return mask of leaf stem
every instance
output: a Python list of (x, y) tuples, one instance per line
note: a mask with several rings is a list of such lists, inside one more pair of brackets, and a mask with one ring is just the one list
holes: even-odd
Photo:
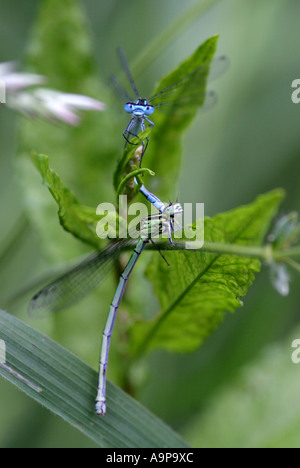
[[(231, 255), (255, 258), (268, 263), (275, 261), (286, 260), (291, 258), (300, 256), (300, 246), (293, 247), (283, 250), (275, 250), (271, 244), (266, 244), (262, 246), (252, 246), (237, 244), (206, 242), (205, 241), (203, 247), (198, 252), (205, 252), (215, 254)], [(166, 242), (160, 242), (155, 245), (161, 250), (186, 250), (184, 243), (180, 247), (179, 245), (173, 246)], [(147, 249), (152, 250), (155, 248), (150, 244)]]
[(270, 243), (264, 246), (258, 247), (260, 246), (251, 246), (236, 244), (219, 243), (209, 242), (205, 242), (203, 247), (201, 250), (212, 253), (223, 254), (228, 254), (246, 257), (257, 258), (262, 260), (269, 261), (272, 257), (272, 247)]

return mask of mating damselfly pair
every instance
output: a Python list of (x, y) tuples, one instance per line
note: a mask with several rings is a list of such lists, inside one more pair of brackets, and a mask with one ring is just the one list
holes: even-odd
[[(117, 312), (129, 277), (137, 261), (145, 247), (150, 242), (154, 243), (154, 239), (167, 232), (170, 243), (174, 245), (172, 234), (175, 230), (176, 216), (182, 213), (182, 206), (177, 202), (166, 205), (160, 201), (158, 197), (150, 193), (143, 184), (139, 190), (158, 210), (157, 214), (144, 218), (140, 225), (139, 238), (137, 242), (130, 239), (122, 240), (110, 245), (102, 251), (93, 254), (77, 266), (60, 277), (44, 288), (33, 297), (30, 306), (30, 315), (39, 316), (47, 312), (57, 312), (67, 308), (81, 299), (106, 277), (109, 267), (123, 249), (134, 246), (133, 252), (128, 263), (120, 277), (116, 291), (112, 301), (103, 334), (99, 371), (99, 381), (96, 399), (96, 413), (103, 416), (106, 412), (106, 378), (110, 340)], [(127, 143), (132, 144), (132, 137), (138, 137), (138, 132), (145, 129), (145, 120), (149, 125), (155, 126), (149, 118), (156, 108), (160, 110), (169, 106), (177, 107), (197, 104), (203, 108), (211, 107), (215, 100), (215, 94), (211, 92), (205, 93), (205, 84), (209, 71), (214, 78), (226, 69), (226, 62), (225, 56), (202, 65), (181, 78), (177, 82), (158, 92), (148, 99), (141, 98), (131, 75), (123, 51), (119, 50), (121, 62), (134, 91), (137, 99), (133, 100), (119, 84), (114, 76), (112, 80), (120, 95), (126, 100), (125, 111), (133, 115), (123, 135)], [(141, 162), (149, 141), (148, 136), (146, 142), (140, 141), (142, 148)]]

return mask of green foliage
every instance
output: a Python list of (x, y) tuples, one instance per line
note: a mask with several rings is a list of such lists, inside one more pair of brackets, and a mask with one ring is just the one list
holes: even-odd
[[(201, 345), (203, 341), (222, 321), (226, 311), (234, 311), (242, 305), (241, 298), (246, 295), (248, 289), (254, 281), (255, 275), (260, 269), (261, 264), (258, 259), (228, 255), (219, 255), (206, 253), (201, 251), (168, 252), (167, 258), (171, 266), (169, 267), (157, 256), (152, 258), (147, 270), (147, 276), (153, 283), (155, 292), (159, 299), (161, 307), (161, 311), (152, 321), (136, 325), (132, 331), (132, 344), (134, 348), (143, 349), (149, 345), (150, 349), (159, 347), (172, 351), (192, 351)], [(260, 245), (269, 227), (270, 223), (276, 214), (284, 195), (282, 191), (278, 190), (260, 197), (251, 204), (205, 220), (205, 241), (210, 242), (220, 242), (241, 245)]]

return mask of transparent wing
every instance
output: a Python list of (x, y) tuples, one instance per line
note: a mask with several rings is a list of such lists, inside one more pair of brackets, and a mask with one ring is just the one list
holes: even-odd
[[(38, 317), (46, 315), (50, 313), (55, 313), (65, 309), (78, 302), (100, 283), (107, 275), (115, 259), (119, 256), (121, 251), (127, 248), (136, 245), (142, 234), (145, 240), (150, 236), (154, 238), (158, 237), (161, 233), (162, 219), (162, 215), (159, 213), (143, 220), (129, 230), (127, 238), (110, 245), (100, 252), (96, 252), (89, 256), (77, 266), (68, 271), (39, 291), (32, 299), (29, 305), (29, 314), (33, 317)], [(149, 222), (150, 218), (153, 223)]]
[(122, 66), (131, 84), (132, 88), (134, 91), (138, 99), (140, 97), (136, 86), (131, 74), (125, 54), (124, 50), (120, 47), (117, 50), (121, 63)]
[(58, 312), (69, 307), (79, 301), (93, 289), (105, 278), (112, 266), (113, 262), (119, 255), (121, 250), (137, 242), (131, 239), (127, 239), (110, 245), (101, 252), (96, 252), (89, 256), (77, 266), (67, 272), (60, 277), (49, 284), (37, 293), (32, 299), (29, 305), (29, 314), (33, 317), (43, 316), (50, 313)]
[(174, 105), (179, 108), (186, 107), (190, 107), (194, 106), (199, 107), (201, 106), (200, 112), (208, 110), (212, 108), (216, 104), (217, 100), (217, 94), (213, 91), (209, 91), (204, 93), (197, 92), (177, 98), (163, 101), (154, 106), (156, 109), (162, 112), (167, 112), (170, 107), (174, 108)]
[(127, 102), (133, 102), (134, 100), (126, 91), (121, 85), (117, 79), (114, 75), (111, 75), (109, 79), (110, 83), (114, 90), (116, 94), (124, 103), (124, 104)]
[(226, 70), (228, 66), (228, 61), (225, 56), (221, 56), (211, 61), (202, 65), (185, 76), (180, 80), (166, 88), (153, 95), (148, 101), (152, 105), (156, 107), (162, 106), (168, 103), (174, 103), (176, 98), (182, 105), (187, 104), (194, 101), (199, 92), (200, 98), (202, 95), (203, 102), (205, 102), (207, 94), (205, 91), (206, 81), (210, 81), (216, 78)]

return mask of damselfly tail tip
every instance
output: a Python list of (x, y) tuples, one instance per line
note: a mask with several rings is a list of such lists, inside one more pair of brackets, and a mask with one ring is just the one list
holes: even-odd
[(96, 401), (95, 408), (96, 414), (104, 416), (106, 413), (106, 402), (102, 401)]

